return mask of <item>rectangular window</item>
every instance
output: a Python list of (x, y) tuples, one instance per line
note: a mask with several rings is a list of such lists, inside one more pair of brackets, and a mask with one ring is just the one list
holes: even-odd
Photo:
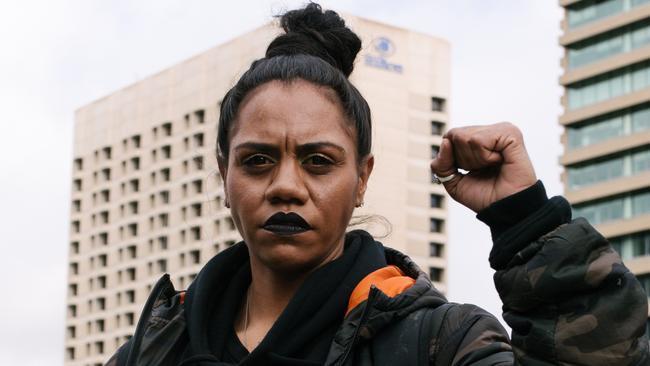
[(75, 318), (77, 314), (77, 306), (73, 304), (69, 305), (68, 306), (68, 317)]
[(139, 179), (133, 179), (129, 181), (129, 187), (131, 192), (134, 193), (139, 192)]
[(157, 238), (158, 244), (158, 246), (160, 250), (166, 250), (168, 247), (168, 240), (167, 236), (161, 236)]
[(79, 247), (79, 242), (75, 241), (73, 242), (71, 242), (70, 247), (71, 253), (74, 254), (79, 254), (80, 246)]
[(128, 313), (125, 313), (125, 317), (127, 325), (131, 326), (134, 325), (134, 313), (130, 312), (126, 312)]
[(193, 136), (193, 138), (195, 147), (203, 147), (204, 143), (204, 138), (203, 133), (198, 133)]
[(442, 281), (443, 269), (435, 267), (429, 267), (429, 276), (432, 282), (440, 282)]
[(110, 160), (112, 156), (112, 151), (111, 147), (104, 147), (102, 150), (102, 152), (104, 159)]
[(66, 359), (71, 361), (74, 360), (75, 360), (75, 348), (73, 347), (67, 347), (66, 350)]
[(650, 213), (650, 191), (646, 191), (648, 192), (638, 193), (632, 196), (632, 215), (636, 216), (645, 214)]
[(195, 115), (196, 119), (199, 124), (203, 124), (205, 121), (205, 111), (203, 110), (197, 110), (195, 113)]
[(197, 156), (193, 158), (194, 166), (194, 167), (197, 171), (203, 169), (203, 156)]
[(128, 229), (130, 237), (136, 237), (138, 234), (138, 226), (136, 223), (132, 223), (128, 225)]
[(199, 194), (203, 192), (202, 183), (202, 182), (199, 178), (198, 180), (194, 180), (192, 183), (194, 193)]
[(444, 123), (436, 121), (431, 121), (431, 134), (436, 136), (444, 134), (443, 133), (444, 127)]
[(100, 213), (100, 221), (104, 224), (108, 224), (109, 222), (109, 211), (103, 211), (101, 212)]
[[(569, 28), (575, 28), (616, 14), (624, 11), (624, 0), (587, 0), (578, 2), (567, 8), (567, 15)], [(637, 6), (633, 3), (639, 0), (633, 0), (632, 6)]]
[(130, 214), (134, 214), (132, 215), (138, 214), (139, 209), (139, 205), (138, 201), (132, 201), (128, 203), (128, 205)]
[(76, 337), (76, 327), (74, 326), (68, 326), (66, 331), (67, 335), (68, 338), (72, 338), (72, 339)]
[(443, 226), (443, 221), (440, 219), (434, 218), (430, 218), (430, 232), (434, 233), (438, 233), (442, 232)]
[(160, 174), (164, 182), (169, 182), (171, 177), (171, 172), (170, 168), (165, 168), (160, 170)]
[(163, 228), (168, 227), (169, 223), (169, 217), (167, 213), (162, 213), (158, 215), (158, 216), (160, 227)]
[(134, 157), (130, 159), (131, 163), (131, 168), (132, 166), (133, 171), (138, 171), (140, 168), (140, 161), (139, 157)]
[(97, 331), (101, 333), (102, 332), (105, 330), (105, 323), (103, 319), (99, 319), (95, 321), (95, 327)]
[(190, 251), (189, 254), (190, 260), (192, 264), (199, 264), (200, 262), (200, 251), (198, 250), (192, 250), (194, 251)]
[(170, 159), (171, 157), (171, 147), (170, 145), (166, 145), (161, 148), (161, 153), (163, 158), (166, 159)]
[(162, 125), (162, 132), (164, 136), (168, 137), (172, 135), (172, 123), (170, 122), (168, 122)]
[[(644, 62), (629, 66), (587, 79), (567, 86), (567, 90), (569, 109), (572, 110), (581, 108), (626, 94), (648, 88), (650, 85), (650, 78), (647, 76), (650, 71), (650, 61), (644, 61)], [(625, 83), (626, 79), (631, 79), (631, 83)]]
[(136, 135), (131, 137), (131, 141), (134, 148), (140, 148), (141, 142), (141, 137), (140, 135)]
[(162, 273), (167, 271), (167, 261), (164, 259), (160, 259), (156, 262), (157, 266), (158, 272)]
[(575, 189), (619, 178), (625, 175), (623, 169), (625, 157), (623, 156), (619, 156), (617, 157), (601, 161), (591, 162), (578, 166), (567, 167), (567, 171), (569, 186), (571, 189)]
[(129, 290), (125, 291), (125, 296), (127, 303), (131, 304), (135, 303), (135, 291), (133, 290)]
[(430, 196), (430, 207), (433, 208), (440, 208), (442, 207), (442, 203), (443, 197), (440, 195), (433, 193), (431, 193)]
[(442, 257), (443, 255), (443, 245), (439, 243), (434, 242), (430, 242), (429, 245), (429, 256), (432, 257)]
[(137, 256), (137, 249), (136, 245), (131, 245), (127, 247), (127, 250), (128, 258), (133, 259), (135, 259)]
[(107, 285), (107, 279), (105, 275), (102, 275), (97, 277), (97, 283), (99, 288), (101, 289), (105, 289)]
[(99, 267), (104, 268), (102, 267), (107, 267), (107, 263), (108, 263), (107, 259), (107, 255), (105, 254), (101, 254), (97, 257), (98, 259), (98, 263)]
[(596, 225), (604, 222), (616, 220), (624, 218), (624, 198), (616, 198), (608, 200), (584, 205), (574, 206), (574, 217), (583, 217), (589, 221), (592, 224)]
[(100, 297), (96, 299), (96, 303), (99, 310), (105, 310), (106, 304), (105, 298), (104, 297)]
[(81, 158), (78, 158), (74, 159), (74, 167), (76, 171), (80, 171), (83, 170), (83, 159)]
[(196, 218), (201, 217), (202, 213), (202, 207), (201, 203), (195, 203), (191, 205), (191, 207), (193, 218)]
[(110, 191), (111, 190), (105, 189), (101, 191), (100, 190), (100, 194), (102, 203), (106, 203), (110, 202)]
[(444, 108), (445, 101), (443, 98), (437, 97), (432, 97), (431, 100), (431, 107), (432, 111), (443, 112)]
[(72, 222), (72, 232), (75, 233), (80, 233), (81, 228), (80, 221), (76, 220)]
[(439, 152), (439, 146), (432, 145), (430, 148), (431, 150), (431, 159), (435, 159), (437, 156)]
[(98, 234), (99, 243), (102, 245), (108, 245), (108, 233), (104, 232)]
[(102, 177), (104, 181), (110, 181), (111, 177), (111, 172), (110, 168), (105, 168), (101, 170)]
[(96, 354), (100, 355), (104, 353), (104, 342), (102, 341), (96, 341), (95, 344), (95, 350)]
[(201, 240), (201, 227), (199, 226), (195, 226), (190, 229), (191, 236), (192, 240), (197, 241)]
[(82, 180), (79, 178), (73, 180), (73, 188), (75, 192), (80, 192), (82, 189)]

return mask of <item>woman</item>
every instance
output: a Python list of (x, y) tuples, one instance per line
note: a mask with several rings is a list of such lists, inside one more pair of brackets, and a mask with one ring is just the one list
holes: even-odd
[[(165, 275), (153, 289), (132, 339), (119, 349), (108, 365), (456, 365), (649, 365), (648, 342), (644, 335), (648, 301), (639, 284), (602, 237), (581, 218), (570, 223), (570, 206), (561, 196), (548, 200), (528, 158), (520, 132), (511, 124), (454, 129), (445, 134), (438, 157), (430, 167), (454, 199), (478, 213), (478, 218), (490, 226), (495, 244), (489, 258), (504, 305), (504, 318), (513, 329), (512, 346), (507, 334), (493, 316), (472, 305), (449, 304), (424, 274), (407, 256), (383, 246), (362, 230), (346, 233), (354, 208), (363, 204), (364, 195), (372, 170), (370, 111), (365, 100), (348, 80), (361, 42), (337, 14), (312, 3), (305, 8), (286, 13), (280, 20), (285, 32), (269, 45), (265, 58), (257, 60), (225, 96), (221, 107), (217, 153), (220, 171), (225, 183), (226, 204), (244, 241), (220, 253), (209, 261), (186, 292), (176, 292)], [(458, 174), (457, 167), (470, 171), (467, 175)]]

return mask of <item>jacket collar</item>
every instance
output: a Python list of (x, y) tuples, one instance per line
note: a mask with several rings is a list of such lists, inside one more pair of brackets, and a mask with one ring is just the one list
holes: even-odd
[[(356, 343), (362, 340), (370, 340), (383, 328), (405, 317), (419, 309), (427, 307), (434, 308), (448, 302), (443, 294), (435, 288), (425, 273), (406, 255), (396, 250), (389, 248), (385, 248), (385, 255), (388, 266), (371, 273), (363, 279), (353, 293), (347, 315), (336, 334), (331, 346), (325, 365), (342, 365)], [(388, 281), (392, 281), (397, 286), (382, 286)], [(387, 277), (381, 271), (394, 273), (394, 277)], [(354, 300), (353, 296), (361, 297), (362, 301)], [(357, 293), (366, 291), (365, 295)], [(376, 279), (380, 283), (372, 283)]]

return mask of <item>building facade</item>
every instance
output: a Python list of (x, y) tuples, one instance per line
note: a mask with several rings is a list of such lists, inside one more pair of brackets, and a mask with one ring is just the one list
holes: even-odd
[(563, 179), (566, 196), (574, 208), (574, 216), (586, 217), (613, 245), (650, 294), (650, 0), (559, 0), (565, 12), (560, 40), (565, 52), (562, 61), (564, 72), (559, 81), (565, 90), (562, 100), (564, 111), (559, 121), (564, 127), (563, 137), (564, 153), (560, 160), (564, 168)]
[[(278, 32), (278, 27), (268, 24), (80, 108), (76, 113), (71, 201), (65, 365), (101, 365), (133, 332), (141, 309), (153, 284), (164, 273), (169, 272), (178, 289), (186, 288), (206, 261), (240, 239), (229, 213), (223, 204), (223, 183), (219, 175), (214, 152), (220, 99), (254, 59), (262, 56), (267, 44)], [(443, 40), (353, 16), (345, 16), (348, 23), (362, 38), (364, 44), (351, 79), (369, 101), (373, 114), (375, 167), (363, 207), (354, 214), (383, 216), (391, 226), (391, 231), (380, 219), (364, 224), (368, 229), (385, 243), (407, 253), (428, 272), (441, 291), (446, 291), (446, 205), (443, 188), (432, 184), (429, 163), (439, 144), (448, 120), (447, 107), (449, 92), (449, 45)]]

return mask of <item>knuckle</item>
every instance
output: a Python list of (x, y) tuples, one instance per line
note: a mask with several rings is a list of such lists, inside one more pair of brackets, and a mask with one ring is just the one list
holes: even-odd
[(498, 124), (507, 131), (513, 133), (521, 135), (521, 131), (518, 126), (517, 126), (511, 122), (505, 121)]

